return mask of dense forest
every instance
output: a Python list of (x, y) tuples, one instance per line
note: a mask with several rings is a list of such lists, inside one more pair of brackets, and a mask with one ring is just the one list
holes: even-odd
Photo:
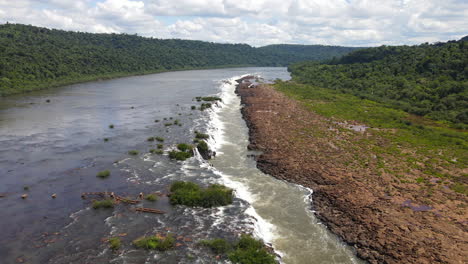
[(301, 83), (338, 90), (345, 93), (350, 93), (363, 98), (385, 103), (390, 106), (421, 116), (427, 117), (435, 120), (448, 121), (461, 128), (466, 128), (468, 123), (468, 38), (466, 37), (458, 41), (450, 41), (445, 43), (423, 44), (416, 46), (384, 46), (354, 51), (340, 58), (321, 63), (315, 62), (309, 62), (297, 63), (289, 67), (294, 81)]
[(57, 30), (18, 24), (7, 24), (0, 25), (0, 96), (70, 83), (112, 77), (159, 72), (173, 70), (223, 67), (236, 66), (285, 66), (293, 62), (308, 60), (321, 60), (328, 59), (345, 54), (355, 48), (335, 47), (324, 46), (276, 45), (259, 48), (255, 48), (245, 44), (220, 44), (200, 41), (146, 38), (135, 35), (121, 34), (97, 34)]

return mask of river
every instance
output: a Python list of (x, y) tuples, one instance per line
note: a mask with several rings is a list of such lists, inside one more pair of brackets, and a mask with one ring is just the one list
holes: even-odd
[[(256, 169), (253, 153), (247, 150), (248, 131), (240, 112), (240, 99), (234, 94), (235, 80), (246, 74), (253, 74), (269, 81), (279, 78), (285, 80), (290, 78), (285, 68), (236, 68), (224, 69), (172, 72), (79, 84), (2, 99), (0, 103), (0, 193), (1, 217), (0, 258), (9, 263), (217, 263), (213, 255), (206, 249), (196, 243), (201, 240), (221, 237), (232, 240), (240, 233), (251, 233), (269, 243), (281, 257), (282, 263), (363, 263), (355, 257), (352, 250), (332, 234), (314, 217), (310, 204), (312, 190), (272, 178)], [(92, 210), (90, 197), (81, 198), (82, 192), (113, 192), (121, 196), (136, 198), (139, 193), (168, 192), (168, 186), (175, 180), (191, 181), (204, 185), (211, 183), (222, 183), (234, 189), (236, 197), (232, 205), (208, 209), (171, 206), (165, 196), (155, 202), (143, 201), (141, 206), (165, 210), (166, 214), (159, 215), (140, 213), (131, 210), (132, 206), (120, 204), (113, 209)], [(158, 142), (147, 142), (148, 137), (162, 136), (165, 152), (179, 143), (191, 143), (196, 130), (210, 135), (209, 145), (218, 155), (207, 163), (199, 155), (182, 162), (171, 161), (166, 155), (149, 154)], [(130, 242), (142, 235), (157, 234), (175, 234), (178, 244), (176, 249), (164, 252), (147, 251), (134, 248)], [(224, 100), (206, 111), (192, 110), (192, 106), (201, 105), (194, 98), (198, 96), (219, 96)], [(121, 236), (122, 248), (117, 253), (107, 248), (106, 237)], [(96, 177), (97, 172), (110, 169), (110, 177), (103, 179)], [(128, 155), (129, 150), (136, 150), (140, 153), (134, 156)], [(29, 195), (26, 199), (20, 199), (23, 194)]]

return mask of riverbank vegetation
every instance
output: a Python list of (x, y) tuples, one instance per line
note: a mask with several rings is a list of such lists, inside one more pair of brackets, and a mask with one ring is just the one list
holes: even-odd
[(224, 206), (232, 203), (233, 199), (233, 190), (223, 185), (215, 184), (210, 185), (206, 188), (202, 188), (198, 185), (194, 183), (190, 182), (179, 181), (172, 184), (170, 190), (171, 191), (170, 200), (171, 204), (176, 205), (183, 205), (195, 207), (209, 207)]
[[(408, 183), (415, 183), (432, 188), (434, 184), (429, 181), (433, 178), (437, 179), (432, 181), (450, 188), (457, 192), (467, 194), (466, 181), (466, 175), (462, 171), (468, 164), (468, 132), (454, 128), (432, 120), (410, 114), (402, 110), (392, 108), (385, 104), (365, 99), (335, 90), (291, 82), (277, 82), (275, 88), (293, 98), (302, 101), (305, 106), (312, 111), (329, 119), (330, 126), (338, 126), (345, 131), (350, 125), (355, 124), (366, 130), (365, 137), (356, 137), (353, 141), (354, 146), (340, 145), (338, 147), (347, 148), (350, 153), (354, 153), (356, 149), (360, 149), (353, 159), (345, 161), (347, 166), (366, 169), (374, 165), (377, 173), (388, 173), (395, 175), (397, 182)], [(326, 137), (330, 136), (322, 131), (314, 130), (314, 137)], [(415, 179), (410, 178), (407, 174), (416, 174)], [(334, 141), (334, 145), (338, 146), (341, 141)]]
[(468, 129), (468, 36), (458, 41), (450, 41), (446, 43), (424, 44), (416, 46), (385, 46), (355, 51), (338, 59), (331, 60), (326, 63), (308, 62), (294, 64), (289, 67), (294, 81), (299, 83), (312, 85), (354, 95), (362, 99), (366, 99), (382, 103), (388, 106), (416, 115), (447, 123), (454, 127), (464, 129)]
[(291, 63), (306, 60), (319, 60), (328, 59), (348, 53), (356, 48), (339, 47), (315, 45), (311, 46), (289, 45), (277, 45), (255, 48), (245, 44), (220, 44), (200, 41), (173, 39), (164, 39), (146, 38), (135, 35), (121, 34), (97, 34), (50, 29), (18, 24), (2, 24), (0, 28), (0, 96), (8, 95), (75, 83), (103, 79), (176, 70), (201, 69), (241, 66), (285, 66)]

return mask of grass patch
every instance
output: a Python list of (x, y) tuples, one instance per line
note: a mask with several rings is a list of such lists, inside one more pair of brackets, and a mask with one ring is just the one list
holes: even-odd
[(451, 189), (458, 193), (459, 193), (463, 194), (468, 195), (468, 191), (466, 185), (461, 183), (456, 183), (451, 186)]
[(151, 149), (148, 151), (152, 154), (156, 154), (161, 155), (164, 153), (163, 150), (159, 149)]
[(196, 110), (196, 106), (191, 106), (191, 110)]
[(152, 201), (153, 202), (158, 200), (158, 196), (154, 194), (150, 194), (145, 197), (145, 199), (149, 201)]
[(209, 135), (207, 134), (201, 133), (197, 131), (195, 131), (195, 136), (196, 134), (195, 138), (198, 139), (208, 139), (209, 137)]
[(109, 140), (109, 138), (104, 138), (104, 140), (103, 138), (104, 142), (108, 142)]
[(135, 150), (131, 150), (127, 152), (129, 153), (127, 154), (135, 156), (139, 154), (139, 151)]
[(179, 150), (184, 152), (191, 151), (193, 148), (193, 146), (188, 144), (182, 143), (177, 145), (177, 149), (179, 149)]
[(121, 246), (121, 241), (119, 237), (114, 237), (109, 239), (109, 248), (113, 250), (118, 250)]
[(163, 144), (158, 144), (157, 147), (159, 149), (163, 149), (164, 145), (163, 147)]
[(110, 127), (108, 128), (113, 129), (114, 127), (114, 125), (112, 124), (108, 126)]
[(177, 151), (170, 151), (169, 153), (169, 157), (170, 159), (174, 159), (179, 161), (183, 161), (187, 159), (192, 157), (193, 155), (193, 154), (189, 152)]
[(171, 191), (170, 200), (171, 204), (176, 205), (183, 205), (195, 207), (209, 207), (224, 206), (232, 203), (233, 199), (233, 190), (223, 185), (215, 184), (211, 185), (206, 188), (202, 188), (198, 185), (191, 182), (177, 181), (172, 184), (170, 190)]
[(114, 202), (110, 199), (107, 199), (103, 200), (99, 200), (101, 201), (96, 200), (92, 202), (92, 207), (93, 209), (106, 208), (113, 208), (114, 206)]
[(155, 141), (155, 137), (151, 137), (147, 138), (148, 143), (149, 142), (151, 142)]
[(159, 137), (155, 137), (155, 140), (159, 142), (164, 142), (164, 138), (157, 136)]
[(169, 127), (167, 126), (171, 126), (174, 124), (172, 123), (168, 122), (170, 123), (165, 123), (164, 126)]
[(102, 178), (106, 178), (110, 176), (110, 171), (108, 170), (105, 170), (98, 172), (96, 176)]
[(277, 263), (275, 259), (274, 255), (268, 252), (264, 245), (262, 241), (255, 239), (249, 235), (243, 234), (239, 240), (233, 243), (230, 243), (224, 239), (219, 238), (210, 240), (202, 240), (199, 244), (208, 248), (215, 254), (224, 256), (224, 258), (228, 258), (232, 263), (249, 264), (272, 264)]
[(138, 248), (148, 249), (153, 250), (165, 251), (174, 248), (175, 244), (175, 240), (173, 236), (170, 234), (165, 237), (159, 237), (155, 236), (145, 237), (140, 238), (133, 241), (133, 244)]

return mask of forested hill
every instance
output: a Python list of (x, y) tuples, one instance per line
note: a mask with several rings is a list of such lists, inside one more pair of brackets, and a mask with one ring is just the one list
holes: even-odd
[(432, 119), (449, 121), (455, 123), (459, 127), (465, 127), (468, 122), (468, 37), (464, 38), (458, 41), (450, 41), (446, 43), (424, 44), (416, 46), (385, 46), (354, 51), (338, 59), (334, 59), (326, 63), (306, 62), (292, 65), (288, 68), (292, 73), (293, 79), (297, 82), (338, 90), (356, 95), (363, 98), (386, 103), (392, 106), (420, 116), (425, 116)]
[(0, 28), (0, 96), (70, 83), (96, 79), (182, 69), (192, 69), (234, 66), (285, 66), (290, 63), (310, 59), (327, 59), (344, 54), (352, 49), (343, 47), (309, 46), (298, 49), (284, 47), (276, 48), (272, 46), (261, 48), (255, 48), (245, 44), (220, 44), (200, 41), (145, 38), (134, 35), (120, 34), (98, 34), (62, 31), (18, 24), (2, 24)]
[(337, 58), (356, 50), (363, 48), (349, 47), (334, 46), (314, 45), (301, 45), (281, 44), (276, 45), (270, 45), (258, 48), (265, 56), (269, 56), (265, 54), (270, 54), (273, 56), (281, 56), (281, 62), (284, 66), (284, 63), (288, 64), (300, 61), (322, 61), (332, 59), (333, 57)]

